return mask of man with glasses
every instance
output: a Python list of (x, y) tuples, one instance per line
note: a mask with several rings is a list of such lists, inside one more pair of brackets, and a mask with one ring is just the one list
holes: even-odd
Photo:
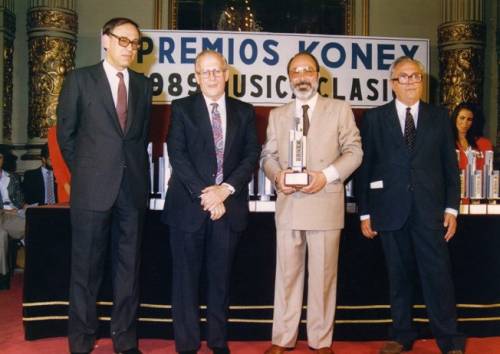
[(172, 102), (171, 123), (167, 140), (172, 173), (167, 194), (162, 219), (168, 225), (173, 259), (172, 304), (173, 321), (176, 350), (180, 353), (195, 354), (200, 347), (199, 281), (203, 269), (206, 277), (206, 336), (208, 347), (216, 354), (226, 354), (230, 352), (227, 343), (227, 318), (229, 299), (229, 283), (232, 263), (239, 237), (247, 225), (248, 209), (248, 185), (258, 160), (260, 149), (257, 140), (254, 109), (251, 105), (226, 96), (225, 87), (229, 77), (227, 60), (216, 51), (206, 50), (197, 55), (195, 62), (195, 76), (201, 92)]
[(70, 351), (74, 353), (88, 353), (92, 351), (96, 339), (98, 323), (96, 308), (96, 299), (103, 275), (108, 243), (111, 248), (111, 256), (113, 291), (113, 306), (110, 326), (114, 349), (118, 353), (135, 354), (139, 353), (136, 331), (136, 313), (138, 305), (139, 287), (138, 282), (142, 226), (148, 198), (148, 155), (146, 150), (151, 108), (152, 88), (148, 78), (128, 68), (135, 59), (140, 41), (140, 30), (135, 22), (126, 18), (114, 18), (107, 22), (102, 29), (102, 44), (105, 50), (105, 60), (97, 64), (72, 71), (68, 74), (61, 91), (57, 112), (57, 134), (62, 154), (71, 172), (71, 213), (72, 241), (69, 322), (68, 332)]
[[(287, 68), (291, 88), (297, 99), (270, 112), (267, 130), (267, 139), (261, 155), (261, 164), (267, 177), (274, 182), (277, 191), (276, 212), (276, 239), (277, 243), (274, 312), (272, 335), (272, 345), (265, 354), (279, 354), (295, 346), (302, 310), (306, 248), (308, 255), (307, 333), (309, 346), (318, 354), (332, 354), (331, 349), (335, 311), (338, 256), (341, 229), (344, 225), (344, 182), (361, 163), (362, 155), (360, 136), (350, 106), (342, 101), (323, 97), (317, 93), (319, 81), (319, 65), (315, 57), (307, 52), (300, 52), (290, 59)], [(307, 185), (300, 186), (285, 182), (285, 177), (293, 163), (290, 157), (290, 129), (300, 125), (302, 133), (306, 138), (305, 162), (309, 179)]]
[(412, 324), (412, 311), (416, 275), (420, 274), (421, 286), (432, 331), (442, 352), (450, 354), (463, 353), (465, 338), (457, 332), (455, 301), (447, 243), (455, 235), (457, 211), (459, 207), (459, 182), (457, 162), (451, 126), (446, 110), (422, 102), (424, 68), (421, 63), (409, 57), (400, 57), (393, 64), (390, 71), (391, 85), (396, 97), (392, 102), (368, 111), (363, 119), (361, 130), (364, 154), (363, 162), (359, 171), (357, 192), (362, 234), (370, 239), (380, 233), (388, 270), (392, 321), (391, 340), (382, 347), (380, 354), (396, 354), (410, 350), (418, 334)]

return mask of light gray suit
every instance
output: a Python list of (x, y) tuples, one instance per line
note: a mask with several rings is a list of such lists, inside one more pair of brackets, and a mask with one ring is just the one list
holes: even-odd
[[(309, 262), (307, 329), (309, 346), (315, 349), (331, 346), (336, 298), (336, 287), (338, 252), (340, 232), (344, 225), (344, 182), (361, 163), (362, 155), (360, 136), (350, 106), (345, 102), (319, 96), (311, 118), (311, 123), (307, 137), (307, 169), (314, 171), (321, 171), (329, 166), (333, 165), (339, 174), (339, 179), (325, 185), (323, 189), (313, 195), (297, 191), (289, 196), (278, 191), (275, 216), (277, 232), (277, 257), (273, 330), (273, 344), (285, 347), (294, 347), (297, 337), (301, 311), (304, 278), (306, 243), (309, 254)], [(261, 155), (261, 163), (266, 175), (271, 181), (275, 181), (280, 171), (288, 168), (289, 131), (293, 128), (296, 103), (292, 102), (274, 109), (270, 113), (267, 131), (267, 139)]]

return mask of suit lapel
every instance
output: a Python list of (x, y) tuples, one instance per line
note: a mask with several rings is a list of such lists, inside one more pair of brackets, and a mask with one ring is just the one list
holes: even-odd
[(397, 145), (405, 145), (404, 138), (401, 125), (398, 117), (395, 100), (393, 100), (387, 107), (387, 119), (383, 120), (386, 122), (386, 128), (393, 137), (393, 140), (399, 144)]
[(213, 137), (213, 133), (211, 123), (210, 113), (209, 112), (203, 95), (201, 93), (197, 94), (195, 103), (192, 108), (192, 114), (196, 121), (195, 124), (199, 127), (200, 131), (200, 137), (205, 140), (207, 148), (212, 152), (214, 163), (216, 164), (215, 150), (215, 146)]
[(239, 127), (240, 121), (238, 118), (238, 114), (234, 107), (233, 101), (228, 97), (226, 97), (226, 133), (225, 140), (224, 157), (228, 156), (228, 154), (234, 141), (238, 127)]
[(419, 105), (418, 116), (416, 131), (416, 139), (415, 146), (413, 152), (416, 153), (419, 149), (425, 143), (425, 139), (428, 134), (429, 129), (432, 129), (432, 120), (430, 116), (429, 117), (428, 106), (424, 102), (420, 101)]
[(120, 126), (113, 99), (110, 85), (105, 72), (103, 66), (102, 62), (96, 65), (96, 70), (92, 74), (97, 89), (98, 95), (101, 99), (106, 110), (109, 116), (112, 120), (118, 132), (123, 136), (123, 132)]
[(135, 116), (135, 108), (137, 105), (137, 101), (139, 97), (140, 89), (139, 90), (138, 80), (135, 73), (131, 70), (128, 70), (129, 74), (129, 82), (128, 103), (127, 120), (125, 132), (125, 136), (127, 134), (133, 122)]

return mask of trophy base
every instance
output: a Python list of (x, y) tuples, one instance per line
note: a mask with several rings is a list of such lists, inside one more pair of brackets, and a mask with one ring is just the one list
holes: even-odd
[(309, 175), (305, 172), (286, 172), (284, 176), (284, 185), (290, 187), (304, 187), (308, 185), (309, 183)]
[(482, 200), (477, 200), (473, 199), (472, 201), (471, 199), (471, 203), (469, 206), (469, 214), (474, 215), (482, 215), (487, 214), (487, 205), (486, 203), (482, 203)]
[(487, 206), (487, 213), (489, 214), (496, 215), (500, 215), (500, 204), (493, 203), (489, 203)]

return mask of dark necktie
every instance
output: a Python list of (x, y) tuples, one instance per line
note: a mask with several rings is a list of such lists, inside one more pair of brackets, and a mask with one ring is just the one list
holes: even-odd
[(223, 179), (223, 172), (224, 150), (224, 141), (221, 116), (218, 110), (218, 103), (212, 103), (212, 109), (211, 114), (212, 126), (214, 141), (216, 156), (217, 163), (216, 184), (222, 183)]
[(303, 135), (306, 136), (307, 136), (310, 125), (310, 122), (309, 117), (307, 112), (309, 108), (309, 105), (302, 105), (303, 115)]
[(416, 132), (415, 125), (413, 117), (411, 113), (411, 108), (407, 106), (406, 110), (405, 125), (404, 135), (405, 141), (410, 151), (412, 151), (414, 147), (416, 138)]
[(127, 106), (127, 92), (126, 87), (124, 81), (123, 72), (119, 72), (116, 74), (119, 79), (116, 108), (117, 113), (122, 131), (125, 131), (126, 126), (128, 109)]

